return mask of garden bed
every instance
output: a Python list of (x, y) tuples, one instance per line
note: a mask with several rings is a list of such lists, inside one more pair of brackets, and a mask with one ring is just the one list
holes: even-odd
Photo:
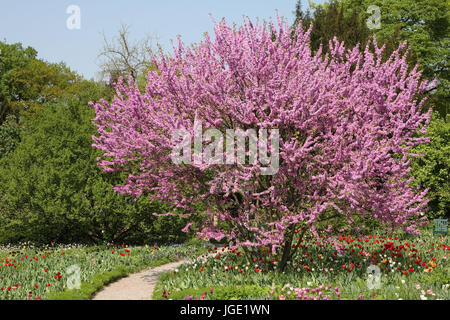
[[(147, 246), (129, 247), (125, 245), (119, 247), (105, 246), (90, 247), (76, 246), (51, 246), (40, 248), (31, 248), (24, 246), (17, 248), (5, 248), (0, 251), (1, 264), (0, 269), (0, 300), (47, 299), (56, 300), (60, 299), (69, 300), (74, 299), (83, 300), (90, 299), (94, 293), (110, 282), (143, 269), (183, 259), (196, 257), (206, 250), (206, 246), (193, 246), (189, 244), (156, 247), (158, 246)], [(77, 284), (79, 278), (79, 287)]]
[(319, 241), (312, 237), (305, 239), (284, 272), (276, 271), (277, 259), (270, 261), (274, 268), (264, 266), (261, 261), (250, 261), (244, 256), (242, 248), (235, 248), (227, 254), (218, 249), (208, 260), (183, 264), (176, 272), (162, 274), (153, 294), (154, 299), (217, 299), (221, 300), (238, 299), (262, 299), (266, 300), (279, 299), (371, 299), (450, 299), (449, 285), (450, 281), (449, 268), (450, 270), (448, 237), (434, 236), (429, 232), (424, 232), (422, 236), (390, 235), (375, 234), (362, 237), (353, 237), (349, 235), (328, 238), (324, 237)]

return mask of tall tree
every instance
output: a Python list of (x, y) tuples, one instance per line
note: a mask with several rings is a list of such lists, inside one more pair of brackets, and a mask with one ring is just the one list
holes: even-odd
[(314, 27), (311, 33), (311, 47), (313, 51), (317, 51), (322, 44), (322, 51), (325, 55), (329, 50), (328, 44), (335, 36), (340, 41), (344, 41), (348, 47), (353, 47), (358, 44), (364, 47), (368, 40), (371, 33), (358, 14), (356, 10), (353, 10), (350, 15), (344, 15), (345, 9), (342, 3), (336, 1), (332, 1), (326, 6), (317, 6), (312, 14), (309, 10), (303, 11), (301, 7), (301, 1), (299, 0), (296, 9), (296, 19), (294, 27), (301, 22), (306, 29), (312, 23)]
[(104, 80), (111, 80), (115, 83), (120, 76), (126, 79), (131, 75), (135, 79), (136, 79), (143, 75), (151, 66), (150, 57), (152, 50), (152, 37), (148, 36), (139, 41), (132, 42), (130, 39), (130, 27), (123, 24), (120, 28), (116, 37), (110, 40), (103, 34), (104, 42), (103, 47), (98, 57), (100, 60), (100, 77)]
[(4, 121), (9, 113), (18, 116), (25, 115), (29, 115), (43, 108), (46, 104), (55, 102), (60, 98), (65, 98), (76, 95), (78, 91), (76, 84), (82, 82), (82, 77), (73, 72), (63, 63), (50, 63), (37, 59), (37, 51), (30, 47), (24, 49), (21, 44), (7, 44), (0, 41), (0, 123)]
[(11, 89), (11, 80), (15, 74), (17, 72), (23, 68), (34, 59), (36, 59), (37, 51), (30, 47), (25, 48), (19, 43), (9, 45), (0, 41), (0, 122), (1, 124), (8, 114), (12, 112), (12, 103), (17, 100), (17, 94)]
[[(125, 172), (127, 178), (114, 190), (138, 198), (144, 194), (189, 212), (192, 217), (199, 215), (193, 204), (205, 201), (208, 205), (207, 216), (198, 232), (199, 237), (236, 240), (251, 258), (264, 261), (265, 268), (271, 268), (275, 256), (280, 258), (279, 269), (283, 270), (306, 233), (331, 232), (333, 218), (340, 219), (348, 230), (361, 228), (364, 220), (378, 221), (387, 228), (400, 228), (409, 233), (418, 233), (418, 228), (427, 218), (420, 215), (426, 208), (425, 193), (410, 187), (407, 175), (410, 169), (407, 157), (412, 146), (428, 142), (423, 136), (431, 113), (421, 113), (416, 94), (428, 88), (417, 70), (409, 71), (404, 57), (397, 52), (387, 61), (383, 61), (377, 45), (374, 55), (368, 50), (362, 54), (357, 48), (346, 51), (343, 43), (333, 42), (328, 61), (311, 52), (309, 36), (299, 27), (294, 38), (292, 29), (284, 22), (263, 26), (246, 20), (243, 26), (232, 28), (223, 21), (216, 24), (214, 40), (208, 34), (199, 45), (187, 49), (180, 42), (172, 57), (153, 57), (158, 71), (149, 72), (146, 90), (142, 94), (133, 83), (117, 83), (117, 95), (110, 104), (104, 101), (94, 105), (99, 136), (94, 138), (94, 146), (103, 152), (98, 164), (107, 172)], [(238, 145), (238, 159), (235, 158), (235, 140), (229, 133), (230, 128), (241, 138), (246, 136), (256, 144), (254, 136), (259, 135), (259, 157), (250, 147), (248, 163), (245, 159), (246, 139)], [(182, 146), (184, 161), (177, 161), (177, 152)], [(190, 150), (194, 135), (194, 158), (186, 149)], [(230, 147), (224, 152), (225, 137)], [(262, 251), (271, 245), (271, 253)]]

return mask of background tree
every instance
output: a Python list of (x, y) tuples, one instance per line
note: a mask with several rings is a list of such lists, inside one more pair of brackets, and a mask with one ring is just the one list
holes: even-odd
[(15, 93), (11, 87), (11, 80), (17, 71), (24, 67), (37, 56), (37, 51), (30, 47), (24, 48), (19, 43), (10, 45), (2, 42), (0, 42), (0, 123), (3, 122), (8, 114), (12, 113), (12, 108), (11, 104), (15, 101), (17, 101), (17, 93)]
[(78, 89), (75, 83), (82, 81), (82, 77), (73, 72), (63, 63), (54, 64), (35, 59), (30, 61), (27, 65), (15, 72), (11, 77), (9, 83), (11, 91), (15, 98), (11, 105), (13, 113), (27, 116), (43, 108), (47, 104), (56, 102), (61, 98), (67, 98), (73, 96), (78, 93)]
[(347, 10), (342, 3), (336, 1), (332, 1), (325, 6), (317, 6), (312, 14), (309, 8), (303, 12), (301, 5), (301, 1), (298, 1), (296, 7), (296, 19), (294, 23), (294, 28), (301, 22), (307, 29), (311, 23), (314, 25), (310, 38), (312, 51), (316, 52), (322, 44), (322, 53), (325, 54), (329, 51), (328, 43), (335, 37), (340, 41), (344, 41), (348, 47), (353, 47), (360, 44), (363, 50), (370, 37), (371, 33), (364, 22), (354, 8), (349, 15), (343, 15)]
[[(353, 47), (359, 44), (362, 52), (368, 41), (372, 39), (374, 32), (367, 27), (367, 17), (359, 12), (364, 8), (360, 6), (352, 6), (342, 1), (333, 0), (320, 5), (314, 5), (305, 11), (302, 10), (301, 1), (297, 2), (295, 13), (296, 19), (294, 23), (294, 28), (301, 20), (306, 28), (312, 23), (314, 27), (311, 33), (311, 48), (315, 53), (322, 44), (322, 54), (325, 55), (329, 50), (329, 42), (335, 37), (340, 41), (344, 41), (347, 47)], [(401, 28), (398, 24), (393, 30), (389, 37), (381, 38), (377, 36), (377, 42), (380, 46), (385, 45), (386, 47), (383, 53), (383, 58), (386, 59), (396, 50), (401, 42), (400, 33)], [(417, 57), (414, 51), (408, 53), (407, 60), (411, 70), (418, 62)]]
[(11, 45), (0, 42), (0, 106), (0, 122), (3, 122), (8, 114), (14, 114), (19, 117), (29, 115), (43, 108), (46, 104), (55, 102), (60, 98), (65, 98), (76, 95), (79, 91), (75, 84), (83, 81), (82, 77), (73, 72), (63, 63), (49, 63), (36, 58), (37, 54), (36, 50), (29, 47), (24, 49), (21, 44), (13, 44)]
[(109, 41), (104, 34), (104, 45), (99, 55), (100, 63), (100, 77), (104, 80), (116, 82), (119, 77), (126, 79), (131, 75), (135, 80), (146, 73), (151, 66), (150, 60), (150, 56), (152, 52), (152, 37), (148, 36), (139, 41), (133, 42), (130, 39), (129, 26), (123, 24), (118, 32), (118, 36)]

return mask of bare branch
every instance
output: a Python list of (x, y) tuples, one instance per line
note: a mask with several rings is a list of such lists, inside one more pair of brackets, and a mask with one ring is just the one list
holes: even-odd
[(109, 41), (103, 32), (103, 47), (98, 57), (100, 60), (100, 77), (104, 80), (109, 80), (110, 76), (113, 81), (115, 81), (122, 76), (126, 80), (130, 74), (135, 79), (144, 72), (150, 65), (150, 57), (153, 51), (152, 48), (152, 44), (156, 37), (147, 35), (144, 39), (132, 43), (130, 40), (129, 26), (123, 24), (120, 28), (117, 36), (110, 40)]

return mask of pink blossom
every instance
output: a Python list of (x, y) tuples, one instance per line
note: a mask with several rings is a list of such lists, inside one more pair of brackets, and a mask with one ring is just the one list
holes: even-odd
[[(104, 100), (91, 104), (97, 114), (93, 121), (98, 131), (93, 146), (103, 152), (97, 163), (106, 172), (126, 172), (128, 177), (113, 190), (133, 197), (148, 196), (151, 200), (171, 206), (174, 210), (166, 214), (194, 218), (207, 215), (196, 233), (201, 238), (221, 240), (226, 237), (240, 246), (256, 247), (269, 245), (274, 255), (282, 245), (295, 241), (293, 229), (299, 228), (301, 234), (309, 230), (319, 238), (319, 232), (332, 232), (332, 226), (325, 228), (319, 216), (328, 209), (338, 213), (348, 228), (361, 229), (354, 218), (374, 219), (385, 225), (399, 228), (416, 235), (420, 226), (428, 222), (421, 215), (427, 206), (426, 190), (412, 188), (409, 169), (411, 147), (430, 141), (424, 137), (431, 112), (421, 113), (424, 100), (417, 100), (417, 94), (429, 88), (417, 67), (408, 72), (404, 42), (385, 62), (375, 37), (364, 47), (347, 48), (335, 38), (329, 43), (330, 53), (325, 57), (310, 50), (309, 39), (312, 27), (305, 31), (300, 23), (296, 30), (277, 17), (277, 23), (258, 24), (246, 19), (241, 27), (233, 28), (224, 21), (216, 22), (214, 39), (206, 34), (204, 40), (196, 46), (186, 48), (179, 39), (172, 56), (161, 54), (151, 56), (155, 68), (148, 72), (145, 92), (141, 92), (132, 77), (125, 83), (121, 77), (115, 85), (116, 95), (111, 103)], [(268, 166), (259, 161), (246, 164), (217, 164), (202, 161), (202, 154), (194, 153), (189, 156), (190, 164), (175, 164), (171, 157), (172, 150), (180, 144), (171, 137), (176, 130), (184, 130), (192, 147), (197, 132), (213, 128), (225, 135), (227, 129), (252, 128), (261, 138), (264, 130), (278, 129), (279, 133), (279, 168), (275, 175), (265, 176), (260, 172)], [(265, 156), (271, 155), (273, 136), (268, 135)], [(225, 151), (216, 149), (218, 158), (225, 158)], [(208, 208), (205, 213), (197, 210), (199, 203)], [(186, 231), (193, 223), (189, 222), (182, 231)]]

